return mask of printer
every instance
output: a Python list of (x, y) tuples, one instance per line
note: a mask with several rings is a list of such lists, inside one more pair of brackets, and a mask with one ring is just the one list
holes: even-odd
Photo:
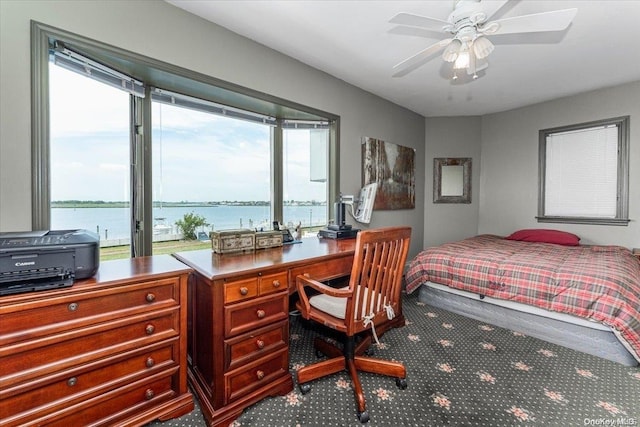
[(0, 295), (6, 295), (34, 291), (53, 289), (71, 286), (75, 279), (81, 279), (91, 277), (97, 272), (99, 265), (99, 236), (93, 232), (79, 229), (71, 230), (16, 232), (10, 232), (0, 233)]

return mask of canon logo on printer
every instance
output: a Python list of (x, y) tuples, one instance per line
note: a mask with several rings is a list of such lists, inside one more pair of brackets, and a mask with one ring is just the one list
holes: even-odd
[(15, 263), (15, 266), (19, 266), (17, 267), (24, 266), (35, 265), (35, 261), (29, 261), (27, 262), (19, 262)]

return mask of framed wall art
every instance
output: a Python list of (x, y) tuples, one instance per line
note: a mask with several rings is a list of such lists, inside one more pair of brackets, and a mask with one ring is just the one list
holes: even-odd
[(378, 184), (376, 199), (373, 209), (382, 210), (409, 209), (415, 208), (415, 149), (383, 141), (379, 139), (364, 137), (361, 148), (362, 160), (362, 186), (375, 182)]

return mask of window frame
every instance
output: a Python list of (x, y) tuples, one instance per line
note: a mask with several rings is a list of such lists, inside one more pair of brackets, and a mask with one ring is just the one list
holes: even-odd
[[(629, 142), (630, 116), (617, 117), (570, 125), (540, 130), (539, 135), (539, 181), (538, 212), (537, 221), (541, 223), (566, 223), (600, 225), (627, 226), (630, 221), (628, 217), (629, 179)], [(584, 130), (611, 125), (617, 126), (618, 132), (617, 178), (616, 195), (616, 214), (615, 218), (563, 216), (553, 216), (545, 215), (546, 163), (546, 156), (547, 138), (551, 135), (564, 132)]]
[[(152, 227), (140, 227), (141, 224), (152, 224), (152, 204), (151, 169), (143, 165), (151, 165), (151, 104), (150, 87), (159, 87), (236, 108), (276, 117), (280, 120), (323, 120), (329, 123), (329, 140), (327, 156), (329, 182), (327, 186), (327, 219), (332, 220), (333, 210), (329, 208), (339, 197), (339, 116), (228, 82), (203, 74), (118, 48), (35, 21), (31, 21), (31, 74), (32, 198), (32, 229), (50, 229), (50, 187), (49, 76), (49, 49), (53, 41), (58, 40), (83, 54), (105, 65), (144, 82), (147, 88), (146, 96), (135, 101), (141, 111), (136, 118), (142, 124), (132, 125), (132, 139), (137, 140), (132, 146), (133, 163), (142, 165), (134, 173), (132, 182), (140, 191), (132, 196), (132, 257), (152, 254)], [(273, 176), (272, 203), (274, 220), (282, 220), (282, 177), (277, 174), (282, 171), (282, 159), (276, 153), (272, 162)], [(277, 145), (282, 132), (275, 131), (272, 140)]]

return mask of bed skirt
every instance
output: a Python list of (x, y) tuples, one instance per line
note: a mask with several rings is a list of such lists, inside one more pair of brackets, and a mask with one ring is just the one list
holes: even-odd
[[(487, 302), (487, 298), (481, 299), (476, 295), (459, 291), (452, 293), (444, 286), (440, 285), (430, 286), (424, 283), (420, 288), (418, 298), (423, 303), (500, 327), (520, 332), (539, 339), (586, 353), (628, 366), (638, 366), (638, 362), (619, 340), (611, 329), (603, 325), (576, 318), (577, 322), (556, 319), (557, 314), (544, 310), (548, 315), (541, 315), (526, 311), (532, 309), (522, 304), (509, 302), (509, 308)], [(521, 305), (523, 309), (516, 309)]]

